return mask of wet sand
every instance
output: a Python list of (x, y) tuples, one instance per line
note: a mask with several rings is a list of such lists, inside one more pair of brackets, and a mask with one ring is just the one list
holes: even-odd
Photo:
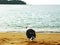
[(46, 34), (48, 33), (36, 33), (37, 36), (35, 41), (29, 41), (26, 36), (25, 33), (21, 33), (17, 32), (13, 33), (15, 32), (8, 32), (6, 33), (0, 33), (0, 45), (60, 45), (60, 34), (58, 33), (54, 33), (48, 34), (50, 33)]

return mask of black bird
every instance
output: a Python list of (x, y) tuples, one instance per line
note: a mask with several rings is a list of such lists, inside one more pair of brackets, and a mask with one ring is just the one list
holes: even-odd
[(26, 31), (26, 35), (28, 39), (32, 41), (36, 38), (36, 34), (34, 30), (33, 29), (29, 29)]

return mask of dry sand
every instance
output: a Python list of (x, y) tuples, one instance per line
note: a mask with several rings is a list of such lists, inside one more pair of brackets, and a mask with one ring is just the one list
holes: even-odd
[(17, 32), (19, 33), (15, 32), (16, 33), (12, 32), (9, 32), (5, 33), (0, 33), (0, 45), (60, 45), (60, 34), (54, 33), (49, 34), (43, 33), (36, 33), (37, 36), (35, 41), (33, 41), (33, 42), (28, 40), (25, 34), (26, 33), (21, 33)]

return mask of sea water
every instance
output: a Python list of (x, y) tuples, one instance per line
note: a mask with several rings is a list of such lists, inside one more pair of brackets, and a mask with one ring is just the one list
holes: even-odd
[(5, 29), (9, 29), (7, 28), (11, 29), (9, 28), (18, 29), (24, 28), (29, 25), (33, 27), (34, 28), (38, 28), (39, 29), (44, 28), (42, 29), (47, 28), (52, 28), (50, 29), (60, 28), (60, 5), (0, 5), (0, 28)]

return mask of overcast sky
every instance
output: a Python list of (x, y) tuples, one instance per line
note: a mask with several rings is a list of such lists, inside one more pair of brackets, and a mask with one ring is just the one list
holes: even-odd
[(36, 5), (45, 4), (60, 4), (60, 0), (22, 0), (24, 1), (28, 4)]

